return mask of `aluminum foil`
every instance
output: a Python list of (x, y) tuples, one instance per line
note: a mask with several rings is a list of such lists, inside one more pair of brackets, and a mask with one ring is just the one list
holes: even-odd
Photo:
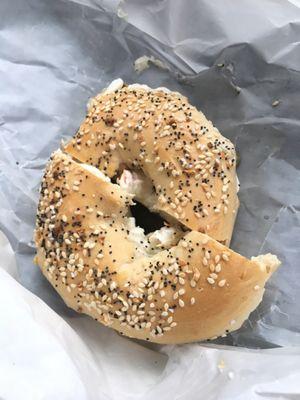
[[(248, 352), (243, 348), (263, 349), (281, 347), (290, 349), (277, 349), (282, 360), (299, 353), (300, 339), (300, 215), (300, 122), (299, 117), (300, 95), (300, 3), (296, 0), (274, 1), (228, 0), (183, 2), (179, 0), (133, 0), (122, 2), (75, 0), (0, 0), (0, 228), (9, 240), (17, 261), (17, 269), (6, 268), (21, 285), (35, 295), (34, 299), (39, 303), (41, 299), (70, 325), (92, 351), (103, 371), (103, 391), (95, 398), (149, 398), (162, 397), (169, 384), (174, 384), (176, 398), (197, 398), (197, 390), (204, 384), (188, 384), (187, 373), (205, 373), (199, 360), (204, 359), (211, 365), (225, 352), (235, 369), (234, 374), (249, 382), (249, 399), (262, 398), (247, 374), (241, 375), (242, 360), (251, 353), (251, 372), (263, 366), (261, 360), (270, 350)], [(282, 266), (270, 280), (262, 303), (240, 330), (207, 346), (197, 344), (177, 347), (144, 345), (124, 338), (67, 308), (33, 263), (34, 247), (32, 239), (40, 180), (44, 166), (52, 151), (73, 135), (85, 115), (85, 104), (116, 76), (128, 82), (145, 83), (152, 87), (163, 86), (183, 93), (212, 120), (222, 133), (233, 141), (240, 156), (238, 171), (241, 187), (239, 196), (241, 203), (232, 244), (233, 249), (248, 257), (272, 251), (282, 260)], [(145, 55), (163, 63), (164, 69), (153, 66), (139, 74), (134, 69), (135, 60)], [(212, 384), (212, 392), (204, 398), (235, 399), (244, 391), (229, 389), (225, 394)], [(277, 380), (280, 372), (273, 372), (271, 352), (268, 381)], [(284, 384), (276, 394), (300, 396), (300, 391), (288, 392)], [(130, 377), (116, 388), (125, 367)], [(295, 363), (294, 370), (299, 372), (299, 364)], [(227, 371), (227, 383), (232, 383)]]

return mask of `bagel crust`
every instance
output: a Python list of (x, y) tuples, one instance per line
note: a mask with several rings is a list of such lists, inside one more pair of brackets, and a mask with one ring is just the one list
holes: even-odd
[[(260, 256), (256, 259), (248, 260), (207, 235), (195, 230), (181, 234), (176, 244), (154, 249), (146, 236), (140, 241), (133, 239), (129, 206), (133, 203), (133, 196), (95, 169), (75, 161), (70, 155), (57, 151), (52, 156), (48, 164), (42, 181), (35, 236), (37, 251), (36, 259), (43, 273), (68, 305), (75, 310), (89, 315), (105, 325), (109, 326), (127, 336), (159, 343), (183, 343), (217, 337), (239, 328), (248, 315), (261, 301), (266, 281), (279, 264), (278, 259), (273, 255)], [(113, 175), (112, 169), (109, 165), (105, 173)], [(98, 166), (94, 159), (88, 160), (83, 160)]]
[(117, 175), (125, 168), (142, 173), (151, 184), (156, 198), (150, 209), (179, 222), (191, 230), (202, 232), (229, 246), (239, 203), (237, 195), (236, 156), (233, 144), (221, 134), (205, 116), (188, 102), (187, 98), (176, 92), (171, 92), (163, 88), (151, 89), (145, 85), (124, 85), (120, 79), (111, 84), (110, 88), (90, 101), (87, 117), (72, 140), (65, 147), (65, 151), (81, 162), (93, 165), (111, 178)]

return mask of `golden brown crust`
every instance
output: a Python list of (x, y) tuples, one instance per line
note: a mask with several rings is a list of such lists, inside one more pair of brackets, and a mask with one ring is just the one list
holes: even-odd
[[(88, 171), (69, 156), (59, 151), (51, 157), (42, 183), (36, 230), (37, 261), (44, 274), (69, 306), (77, 311), (85, 313), (128, 336), (160, 343), (183, 343), (215, 337), (238, 328), (249, 314), (260, 303), (264, 289), (264, 284), (278, 264), (276, 260), (265, 260), (250, 261), (204, 234), (194, 231), (188, 233), (176, 246), (153, 255), (142, 256), (138, 251), (136, 243), (131, 239), (127, 223), (131, 197), (118, 186)], [(144, 243), (146, 250), (150, 243)]]
[(238, 207), (237, 184), (235, 165), (235, 149), (231, 142), (222, 136), (206, 117), (194, 107), (190, 105), (185, 97), (177, 93), (160, 90), (148, 90), (142, 87), (129, 87), (125, 86), (121, 89), (110, 93), (104, 92), (90, 102), (88, 115), (75, 136), (65, 147), (65, 151), (82, 162), (94, 165), (111, 178), (125, 165), (130, 169), (141, 170), (152, 181), (156, 195), (156, 202), (152, 208), (171, 216), (190, 229), (205, 233), (223, 243), (229, 244)]

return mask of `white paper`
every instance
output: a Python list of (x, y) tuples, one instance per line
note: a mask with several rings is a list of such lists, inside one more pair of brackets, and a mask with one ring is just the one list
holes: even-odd
[(100, 326), (86, 316), (64, 320), (53, 311), (42, 301), (17, 283), (9, 273), (14, 273), (13, 252), (1, 233), (0, 240), (0, 250), (2, 255), (0, 265), (0, 398), (6, 400), (31, 400), (36, 399), (51, 400), (57, 398), (61, 400), (138, 399), (215, 399), (235, 399), (252, 400), (265, 398), (296, 399), (300, 394), (300, 348), (289, 348), (258, 351), (216, 346), (187, 345), (181, 346), (163, 346), (160, 352), (154, 351), (118, 335), (110, 329)]
[[(300, 237), (300, 124), (299, 120), (300, 88), (299, 56), (300, 14), (299, 1), (251, 0), (182, 1), (178, 0), (132, 0), (123, 2), (90, 0), (0, 0), (0, 228), (8, 238), (13, 248), (0, 236), (0, 282), (0, 399), (44, 399), (163, 399), (300, 399), (299, 359), (300, 333), (300, 281), (299, 277)], [(155, 87), (164, 86), (183, 93), (212, 120), (222, 133), (234, 142), (241, 157), (238, 173), (241, 182), (240, 199), (241, 203), (232, 244), (233, 248), (248, 257), (269, 251), (278, 255), (283, 265), (268, 283), (263, 302), (238, 331), (209, 345), (161, 346), (134, 342), (67, 308), (33, 262), (34, 248), (32, 239), (40, 181), (46, 161), (62, 139), (70, 139), (84, 117), (87, 101), (117, 76), (129, 83), (137, 82)], [(169, 70), (152, 67), (138, 75), (134, 70), (134, 60), (144, 55), (161, 60)], [(119, 7), (127, 17), (119, 19), (116, 14)]]

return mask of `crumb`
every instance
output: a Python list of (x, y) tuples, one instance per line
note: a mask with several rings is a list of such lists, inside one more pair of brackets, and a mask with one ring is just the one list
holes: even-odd
[(224, 372), (223, 371), (225, 367), (225, 363), (223, 359), (221, 360), (220, 361), (218, 365), (218, 368), (220, 372)]
[(149, 67), (151, 63), (158, 67), (159, 68), (166, 70), (168, 69), (166, 65), (160, 60), (155, 58), (152, 56), (149, 57), (145, 55), (136, 59), (134, 63), (134, 68), (137, 73), (140, 73), (149, 68)]
[(237, 94), (239, 94), (241, 92), (241, 88), (239, 86), (235, 85), (234, 88)]
[(231, 380), (233, 380), (235, 376), (234, 372), (233, 371), (229, 371), (228, 374), (228, 378)]

